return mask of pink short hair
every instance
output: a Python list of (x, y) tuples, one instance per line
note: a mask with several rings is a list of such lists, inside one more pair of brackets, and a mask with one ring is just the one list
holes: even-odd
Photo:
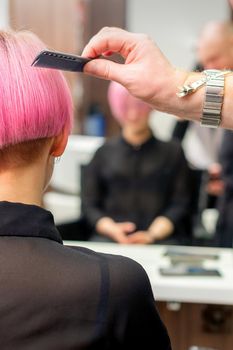
[(17, 144), (26, 141), (57, 136), (65, 127), (70, 133), (72, 126), (72, 100), (69, 88), (61, 72), (56, 70), (42, 69), (36, 68), (31, 66), (32, 61), (41, 50), (45, 49), (45, 45), (32, 33), (24, 31), (16, 32), (6, 31), (0, 31), (0, 149), (10, 145)]
[(134, 97), (129, 93), (127, 89), (120, 84), (113, 81), (111, 81), (108, 88), (108, 100), (109, 104), (113, 117), (114, 117), (120, 122), (124, 121), (127, 111), (128, 107), (134, 107), (142, 111), (150, 112), (152, 108), (146, 103)]

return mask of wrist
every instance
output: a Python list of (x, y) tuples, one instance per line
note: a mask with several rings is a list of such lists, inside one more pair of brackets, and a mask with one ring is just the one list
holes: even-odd
[(148, 236), (147, 234), (148, 238), (148, 242), (150, 243), (153, 243), (157, 241), (158, 240), (159, 240), (157, 232), (154, 231), (150, 229), (148, 231)]
[(166, 217), (162, 216), (161, 217), (157, 217), (150, 226), (148, 230), (149, 232), (150, 239), (154, 241), (163, 239), (172, 234), (174, 230), (174, 225), (171, 220)]
[(148, 235), (150, 243), (154, 243), (155, 242), (163, 239), (164, 237), (164, 235), (162, 231), (158, 229), (149, 229), (148, 231)]
[(184, 85), (184, 84), (193, 82), (199, 79), (203, 76), (203, 73), (195, 72), (189, 72), (178, 68), (170, 67), (170, 71), (166, 75), (160, 82), (156, 80), (156, 86), (154, 95), (149, 103), (151, 103), (157, 110), (178, 116), (185, 119), (192, 119), (199, 120), (201, 115), (204, 96), (204, 90), (200, 89), (194, 94), (181, 98), (177, 96), (177, 92), (179, 91), (179, 87)]
[(160, 80), (156, 79), (154, 83), (154, 92), (150, 101), (147, 101), (154, 106), (156, 110), (163, 112), (177, 115), (177, 103), (180, 101), (176, 95), (179, 85), (180, 87), (187, 78), (188, 74), (186, 71), (179, 69), (170, 66), (166, 74), (161, 77)]
[(101, 234), (109, 236), (112, 233), (113, 227), (115, 223), (111, 218), (107, 217), (101, 217), (97, 222), (95, 227), (96, 231), (97, 232)]
[(201, 79), (205, 78), (204, 72), (186, 72), (186, 76), (181, 70), (177, 69), (176, 72), (177, 77), (176, 83), (176, 98), (173, 102), (176, 108), (178, 108), (176, 115), (182, 118), (186, 119), (190, 119), (198, 121), (200, 120), (202, 113), (205, 91), (204, 85), (195, 91), (195, 93), (188, 95), (183, 98), (178, 97), (177, 94), (182, 86), (191, 84)]

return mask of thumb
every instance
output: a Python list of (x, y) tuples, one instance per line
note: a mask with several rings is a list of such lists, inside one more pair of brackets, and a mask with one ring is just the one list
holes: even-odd
[(120, 83), (121, 81), (122, 76), (125, 76), (122, 72), (124, 68), (124, 65), (109, 60), (103, 59), (94, 59), (85, 64), (84, 69), (84, 73), (91, 75), (107, 80), (113, 80)]

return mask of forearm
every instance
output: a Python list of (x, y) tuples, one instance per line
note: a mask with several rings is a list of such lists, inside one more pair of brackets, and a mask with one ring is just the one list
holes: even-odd
[[(84, 72), (107, 80), (115, 80), (127, 88), (132, 95), (145, 101), (152, 105), (154, 109), (178, 116), (182, 118), (197, 121), (201, 118), (205, 94), (205, 86), (203, 86), (193, 93), (180, 99), (177, 95), (180, 86), (184, 86), (184, 83), (196, 81), (203, 77), (204, 72), (188, 72), (184, 70), (174, 68), (166, 58), (151, 38), (146, 35), (138, 33), (131, 33), (119, 28), (108, 27), (103, 29), (91, 39), (84, 49), (83, 56), (93, 58), (100, 57), (106, 53), (119, 53), (125, 60), (125, 64), (120, 64), (104, 59), (95, 59), (86, 64), (84, 68)], [(225, 77), (225, 94), (223, 103), (221, 127), (233, 129), (233, 76), (229, 75)]]

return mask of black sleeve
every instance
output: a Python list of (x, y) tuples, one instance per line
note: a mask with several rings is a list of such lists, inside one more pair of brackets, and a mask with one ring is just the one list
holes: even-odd
[(170, 350), (171, 346), (170, 339), (166, 328), (161, 319), (157, 310), (149, 279), (145, 271), (141, 265), (130, 259), (121, 257), (124, 261), (114, 266), (115, 272), (110, 275), (115, 276), (112, 281), (112, 289), (113, 291), (111, 295), (113, 303), (118, 313), (112, 317), (115, 319), (115, 338), (118, 346), (115, 347), (118, 349), (151, 349)]
[(170, 195), (170, 200), (169, 204), (166, 209), (163, 213), (163, 215), (169, 218), (173, 223), (177, 227), (181, 221), (186, 217), (190, 215), (190, 204), (191, 199), (190, 186), (190, 170), (182, 148), (181, 146), (177, 144), (178, 150), (175, 166), (173, 172), (173, 186), (172, 191)]
[(190, 123), (189, 121), (177, 121), (172, 132), (172, 138), (179, 140), (181, 142), (183, 139), (185, 135), (187, 130)]
[(87, 221), (90, 226), (94, 228), (96, 223), (101, 217), (106, 216), (102, 209), (102, 205), (101, 200), (103, 196), (104, 191), (100, 173), (102, 167), (106, 166), (103, 161), (102, 154), (102, 147), (97, 150), (89, 164), (82, 168), (81, 179), (81, 209), (82, 215)]
[[(180, 121), (178, 120), (175, 125), (173, 130), (172, 133), (171, 137), (180, 141), (181, 143), (184, 138), (188, 128), (190, 125), (190, 121), (186, 120), (182, 120)], [(196, 72), (200, 72), (204, 70), (203, 66), (199, 63), (197, 62), (194, 66), (192, 70)]]

